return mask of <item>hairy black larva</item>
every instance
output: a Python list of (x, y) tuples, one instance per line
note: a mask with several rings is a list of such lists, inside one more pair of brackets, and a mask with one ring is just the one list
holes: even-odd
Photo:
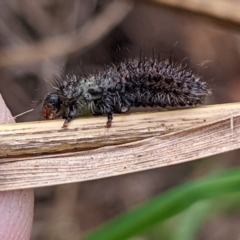
[(207, 83), (198, 75), (186, 66), (183, 66), (182, 63), (175, 63), (168, 59), (162, 60), (145, 58), (140, 60), (134, 59), (122, 61), (118, 65), (108, 66), (104, 71), (100, 71), (96, 74), (85, 77), (79, 77), (75, 75), (68, 75), (54, 80), (54, 85), (55, 91), (48, 94), (44, 102), (42, 110), (42, 115), (48, 119), (53, 119), (62, 116), (65, 120), (63, 127), (67, 127), (68, 123), (74, 118), (82, 115), (84, 112), (89, 111), (94, 115), (108, 115), (107, 127), (110, 127), (113, 118), (112, 113), (125, 113), (132, 107), (148, 106), (153, 107), (159, 106), (163, 108), (169, 107), (190, 106), (195, 106), (202, 103), (206, 97), (211, 91)]

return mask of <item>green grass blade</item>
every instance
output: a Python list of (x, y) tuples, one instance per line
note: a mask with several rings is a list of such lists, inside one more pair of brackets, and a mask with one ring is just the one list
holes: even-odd
[(82, 239), (83, 240), (123, 240), (139, 234), (158, 223), (163, 221), (179, 213), (187, 208), (199, 200), (213, 198), (229, 193), (240, 191), (240, 168), (237, 169), (229, 170), (217, 176), (210, 177), (206, 179), (187, 183), (177, 187), (149, 201), (140, 207), (116, 218)]
[(185, 212), (184, 210), (184, 215), (182, 216), (180, 224), (175, 228), (174, 233), (172, 240), (191, 240), (195, 239), (196, 234), (199, 230), (213, 208), (215, 203), (215, 201), (211, 200), (207, 200), (203, 201), (200, 201), (195, 204), (189, 208)]

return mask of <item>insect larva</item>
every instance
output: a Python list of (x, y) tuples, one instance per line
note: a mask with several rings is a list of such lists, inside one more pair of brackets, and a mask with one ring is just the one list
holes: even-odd
[(113, 113), (125, 113), (132, 107), (148, 106), (153, 107), (159, 106), (163, 108), (169, 107), (190, 106), (195, 106), (203, 103), (206, 97), (211, 91), (207, 83), (198, 75), (186, 66), (183, 66), (182, 63), (174, 63), (169, 59), (162, 60), (145, 58), (139, 60), (135, 59), (127, 60), (121, 62), (117, 65), (109, 66), (103, 71), (99, 71), (97, 74), (86, 77), (78, 77), (75, 75), (67, 75), (55, 80), (53, 84), (56, 91), (49, 93), (44, 102), (42, 109), (42, 115), (47, 119), (54, 119), (61, 116), (65, 119), (63, 127), (67, 127), (69, 122), (76, 117), (83, 115), (83, 112), (89, 111), (93, 115), (107, 115), (107, 127), (110, 127), (113, 119)]

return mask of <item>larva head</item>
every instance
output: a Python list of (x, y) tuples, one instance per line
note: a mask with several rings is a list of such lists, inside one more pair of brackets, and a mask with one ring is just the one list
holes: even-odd
[(42, 109), (42, 116), (48, 120), (57, 118), (59, 116), (59, 112), (61, 105), (61, 100), (60, 100), (57, 92), (51, 92), (53, 93), (49, 93), (44, 101)]

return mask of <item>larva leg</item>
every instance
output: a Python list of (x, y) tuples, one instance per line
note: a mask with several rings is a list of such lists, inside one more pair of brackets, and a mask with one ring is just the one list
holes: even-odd
[(123, 99), (122, 97), (122, 102), (120, 111), (122, 112), (120, 113), (125, 113), (129, 111), (131, 106), (130, 102), (125, 96)]
[(77, 111), (75, 106), (74, 105), (70, 105), (68, 109), (67, 114), (62, 118), (65, 118), (65, 121), (62, 127), (62, 128), (66, 128), (68, 127), (68, 123), (73, 120), (76, 115)]
[(110, 128), (112, 123), (113, 117), (112, 113), (110, 111), (110, 114), (109, 112), (107, 116), (108, 120), (106, 126), (108, 128)]
[(124, 106), (122, 107), (121, 108), (121, 112), (124, 113), (128, 112), (130, 108), (131, 107)]

